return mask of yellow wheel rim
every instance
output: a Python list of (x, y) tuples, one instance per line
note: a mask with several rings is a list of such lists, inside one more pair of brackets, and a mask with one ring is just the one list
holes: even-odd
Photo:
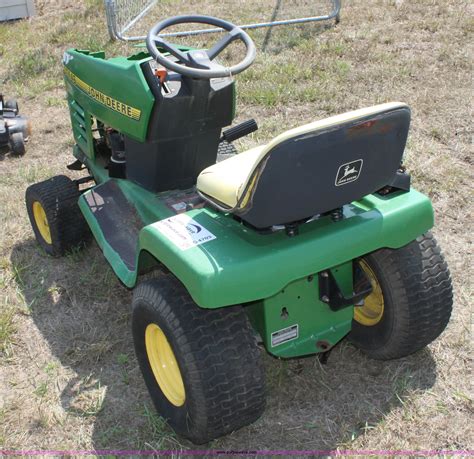
[(363, 306), (354, 308), (354, 319), (359, 323), (365, 326), (373, 326), (379, 323), (383, 316), (384, 310), (384, 299), (382, 289), (373, 270), (372, 270), (365, 260), (361, 260), (360, 264), (362, 268), (367, 275), (369, 279), (373, 289), (372, 293), (366, 297)]
[(152, 323), (147, 326), (145, 333), (145, 342), (147, 355), (152, 371), (161, 390), (171, 404), (179, 407), (183, 405), (185, 401), (185, 390), (180, 370), (173, 351), (165, 335), (159, 326)]
[(52, 244), (52, 240), (51, 233), (46, 213), (41, 203), (36, 200), (33, 204), (33, 214), (36, 225), (42, 237), (47, 244)]

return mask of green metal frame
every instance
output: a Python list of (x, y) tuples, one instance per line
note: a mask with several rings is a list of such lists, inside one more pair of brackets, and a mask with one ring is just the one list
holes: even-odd
[[(328, 350), (344, 337), (350, 331), (353, 317), (353, 307), (347, 307), (338, 311), (332, 311), (328, 305), (319, 300), (318, 276), (311, 275), (290, 283), (283, 289), (271, 297), (253, 303), (248, 306), (247, 311), (254, 328), (259, 332), (268, 351), (276, 356), (288, 358), (311, 354)], [(331, 270), (339, 285), (345, 295), (352, 295), (352, 261), (335, 267)], [(272, 336), (280, 331), (289, 329), (297, 330), (298, 338), (279, 344), (272, 343)]]
[[(135, 208), (143, 223), (138, 239), (135, 268), (131, 271), (106, 240), (86, 201), (88, 191), (79, 198), (79, 205), (100, 247), (119, 279), (130, 288), (136, 285), (139, 272), (157, 263), (166, 266), (184, 285), (196, 303), (203, 308), (217, 308), (244, 303), (252, 323), (261, 336), (269, 352), (282, 358), (321, 352), (334, 345), (351, 330), (353, 306), (335, 312), (319, 299), (317, 273), (329, 269), (346, 295), (352, 294), (352, 260), (384, 247), (397, 248), (404, 246), (433, 226), (433, 212), (430, 199), (413, 189), (408, 192), (399, 191), (385, 196), (371, 195), (344, 207), (344, 218), (336, 223), (329, 217), (323, 217), (300, 226), (298, 236), (289, 238), (284, 231), (263, 234), (246, 227), (230, 216), (207, 207), (193, 210), (186, 213), (214, 235), (215, 239), (187, 250), (181, 250), (159, 230), (157, 222), (175, 215), (164, 202), (169, 193), (152, 193), (127, 180), (109, 179), (106, 170), (95, 161), (91, 129), (93, 117), (139, 141), (144, 141), (154, 99), (138, 66), (149, 58), (145, 52), (128, 58), (105, 59), (103, 53), (90, 54), (86, 52), (68, 51), (66, 81), (75, 142), (74, 155), (86, 164), (98, 185), (109, 180), (114, 180), (126, 198)], [(102, 94), (119, 101), (123, 107), (132, 107), (140, 111), (140, 118), (134, 119), (99, 101)], [(280, 343), (275, 337), (287, 331), (296, 337)], [(88, 93), (91, 86), (97, 93)]]

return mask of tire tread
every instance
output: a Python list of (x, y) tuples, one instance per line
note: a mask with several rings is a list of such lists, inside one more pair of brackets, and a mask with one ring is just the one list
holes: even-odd
[(235, 306), (214, 310), (198, 308), (182, 285), (173, 275), (164, 275), (159, 278), (146, 281), (135, 288), (133, 304), (138, 305), (144, 301), (155, 306), (173, 327), (173, 339), (180, 347), (177, 359), (181, 359), (180, 366), (186, 369), (188, 387), (194, 386), (193, 411), (194, 415), (191, 425), (186, 428), (170, 423), (175, 430), (197, 443), (204, 443), (238, 429), (253, 422), (262, 415), (265, 405), (265, 385), (260, 353), (248, 319), (242, 307)]
[(439, 336), (447, 326), (452, 312), (453, 294), (450, 274), (447, 264), (433, 235), (428, 232), (402, 248), (394, 250), (390, 249), (382, 249), (368, 256), (368, 261), (374, 260), (383, 272), (390, 286), (390, 293), (391, 301), (396, 309), (396, 321), (393, 326), (395, 330), (388, 342), (377, 348), (369, 346), (363, 339), (360, 332), (350, 334), (349, 339), (371, 357), (383, 360), (398, 358), (411, 354), (425, 347)]

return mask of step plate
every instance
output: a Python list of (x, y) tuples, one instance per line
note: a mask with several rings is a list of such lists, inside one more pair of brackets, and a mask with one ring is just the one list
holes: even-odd
[(135, 209), (127, 200), (118, 185), (114, 180), (110, 180), (105, 183), (96, 187), (84, 195), (84, 199), (89, 208), (96, 220), (101, 230), (106, 241), (114, 251), (116, 251), (129, 270), (135, 270), (136, 256), (139, 232), (144, 225)]

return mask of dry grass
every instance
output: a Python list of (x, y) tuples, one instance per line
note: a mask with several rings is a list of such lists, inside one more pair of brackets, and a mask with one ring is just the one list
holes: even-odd
[[(273, 30), (265, 50), (248, 72), (239, 76), (239, 118), (256, 117), (261, 131), (242, 142), (242, 147), (254, 145), (285, 129), (324, 116), (388, 100), (405, 100), (414, 110), (407, 162), (417, 188), (432, 197), (437, 215), (436, 234), (450, 265), (455, 288), (455, 305), (452, 321), (444, 334), (427, 349), (403, 360), (382, 363), (368, 360), (344, 341), (334, 350), (327, 365), (321, 366), (316, 358), (282, 361), (265, 357), (268, 382), (268, 408), (260, 421), (212, 444), (214, 448), (287, 449), (467, 449), (473, 447), (473, 410), (471, 377), (471, 323), (472, 155), (471, 142), (472, 68), (472, 5), (466, 0), (353, 0), (344, 4), (342, 22), (338, 27), (310, 26)], [(129, 320), (130, 292), (120, 285), (95, 245), (59, 260), (46, 257), (35, 244), (24, 207), (23, 194), (29, 184), (66, 171), (72, 140), (61, 78), (60, 56), (67, 46), (101, 48), (117, 53), (123, 46), (107, 42), (102, 11), (95, 0), (73, 2), (39, 2), (40, 17), (33, 20), (0, 25), (0, 78), (4, 94), (19, 96), (22, 110), (34, 123), (34, 133), (24, 159), (0, 156), (0, 292), (0, 445), (14, 449), (188, 448), (193, 446), (173, 434), (152, 409), (133, 354)], [(248, 14), (242, 9), (227, 9), (225, 0), (208, 9), (236, 21)], [(202, 12), (203, 0), (182, 4)], [(253, 33), (261, 48), (266, 32)], [(177, 10), (165, 2), (164, 15)], [(260, 7), (268, 4), (261, 0), (252, 3)]]

